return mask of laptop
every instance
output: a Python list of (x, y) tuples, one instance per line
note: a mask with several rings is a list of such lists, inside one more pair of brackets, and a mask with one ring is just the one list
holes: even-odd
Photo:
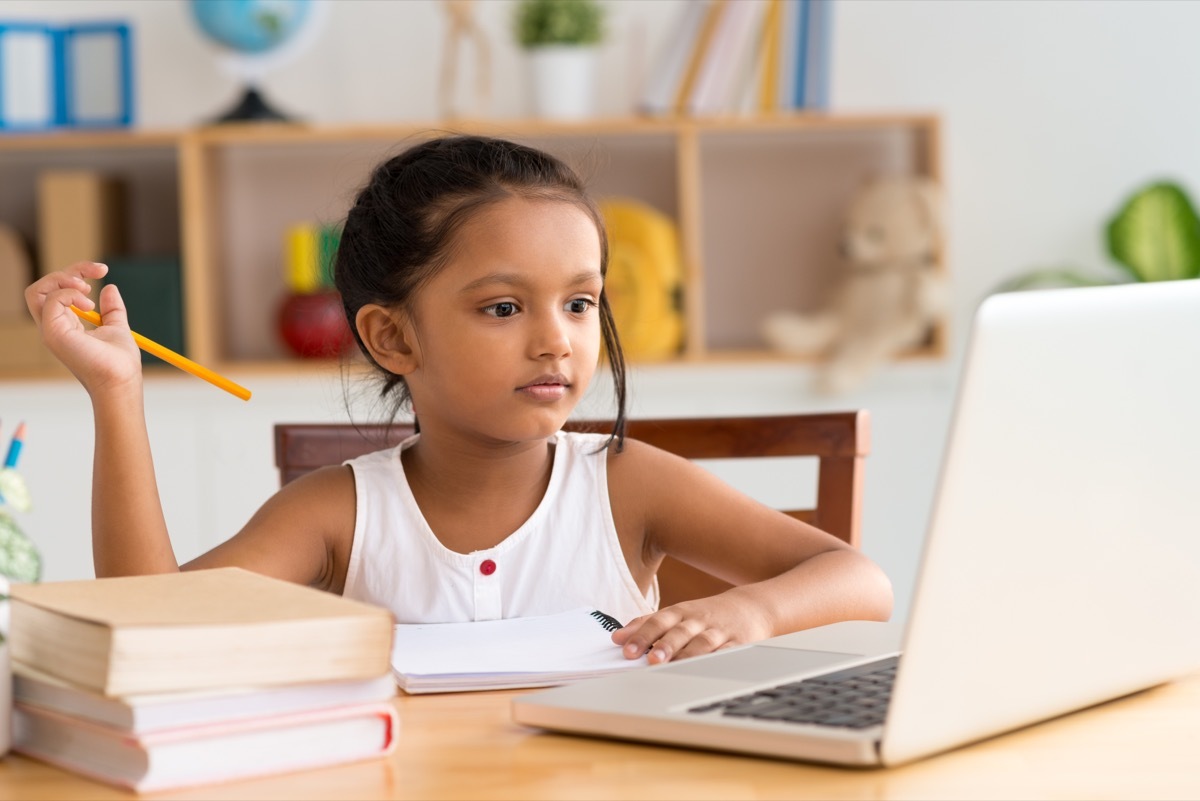
[(512, 715), (518, 723), (556, 731), (859, 767), (900, 764), (1157, 685), (1200, 668), (1200, 307), (1200, 280), (1003, 294), (989, 297), (976, 312), (907, 625), (854, 621), (816, 628), (705, 656), (522, 695), (513, 700)]

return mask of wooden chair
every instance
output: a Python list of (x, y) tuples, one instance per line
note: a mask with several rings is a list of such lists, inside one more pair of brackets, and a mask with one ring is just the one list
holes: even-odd
[[(626, 435), (689, 459), (736, 459), (766, 457), (815, 457), (819, 460), (815, 509), (781, 510), (859, 547), (863, 461), (869, 450), (869, 414), (865, 411), (852, 412), (758, 417), (629, 420)], [(276, 462), (283, 485), (312, 470), (397, 444), (414, 432), (411, 423), (389, 425), (313, 424), (277, 424), (274, 429)], [(716, 594), (732, 585), (673, 559), (665, 559), (659, 573), (661, 599), (664, 606), (684, 600)], [(564, 427), (573, 431), (608, 431), (606, 422), (572, 421)]]

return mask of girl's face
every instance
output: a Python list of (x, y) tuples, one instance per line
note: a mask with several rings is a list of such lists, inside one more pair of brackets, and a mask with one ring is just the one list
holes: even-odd
[(448, 263), (416, 294), (413, 315), (417, 367), (406, 378), (423, 431), (454, 431), (499, 443), (542, 439), (557, 431), (583, 396), (597, 366), (601, 345), (598, 305), (602, 288), (600, 237), (588, 213), (571, 202), (510, 197), (485, 209), (459, 229)]

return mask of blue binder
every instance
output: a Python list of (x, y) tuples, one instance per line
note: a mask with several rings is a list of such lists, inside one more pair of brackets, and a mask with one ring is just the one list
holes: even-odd
[(0, 132), (33, 132), (61, 128), (114, 128), (131, 126), (134, 118), (134, 86), (131, 26), (122, 22), (96, 21), (67, 25), (55, 25), (25, 21), (0, 22)]
[(58, 123), (56, 95), (59, 51), (54, 30), (49, 25), (21, 21), (5, 22), (0, 20), (0, 132), (41, 131), (55, 127)]

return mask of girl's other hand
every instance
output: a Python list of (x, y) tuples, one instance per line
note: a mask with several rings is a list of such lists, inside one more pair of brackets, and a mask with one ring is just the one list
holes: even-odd
[(620, 645), (626, 658), (635, 659), (647, 653), (649, 664), (657, 664), (695, 656), (764, 639), (775, 634), (769, 622), (758, 606), (734, 589), (720, 595), (680, 603), (634, 619), (629, 624), (613, 633), (612, 639), (615, 644)]
[(140, 355), (129, 328), (125, 306), (115, 285), (108, 285), (101, 290), (99, 308), (104, 325), (91, 329), (71, 309), (72, 304), (84, 312), (95, 309), (96, 305), (89, 296), (90, 281), (102, 278), (108, 271), (107, 265), (80, 261), (61, 271), (47, 274), (28, 287), (25, 292), (27, 305), (40, 331), (43, 342), (59, 361), (69, 369), (91, 394), (108, 389), (140, 385), (141, 371)]

